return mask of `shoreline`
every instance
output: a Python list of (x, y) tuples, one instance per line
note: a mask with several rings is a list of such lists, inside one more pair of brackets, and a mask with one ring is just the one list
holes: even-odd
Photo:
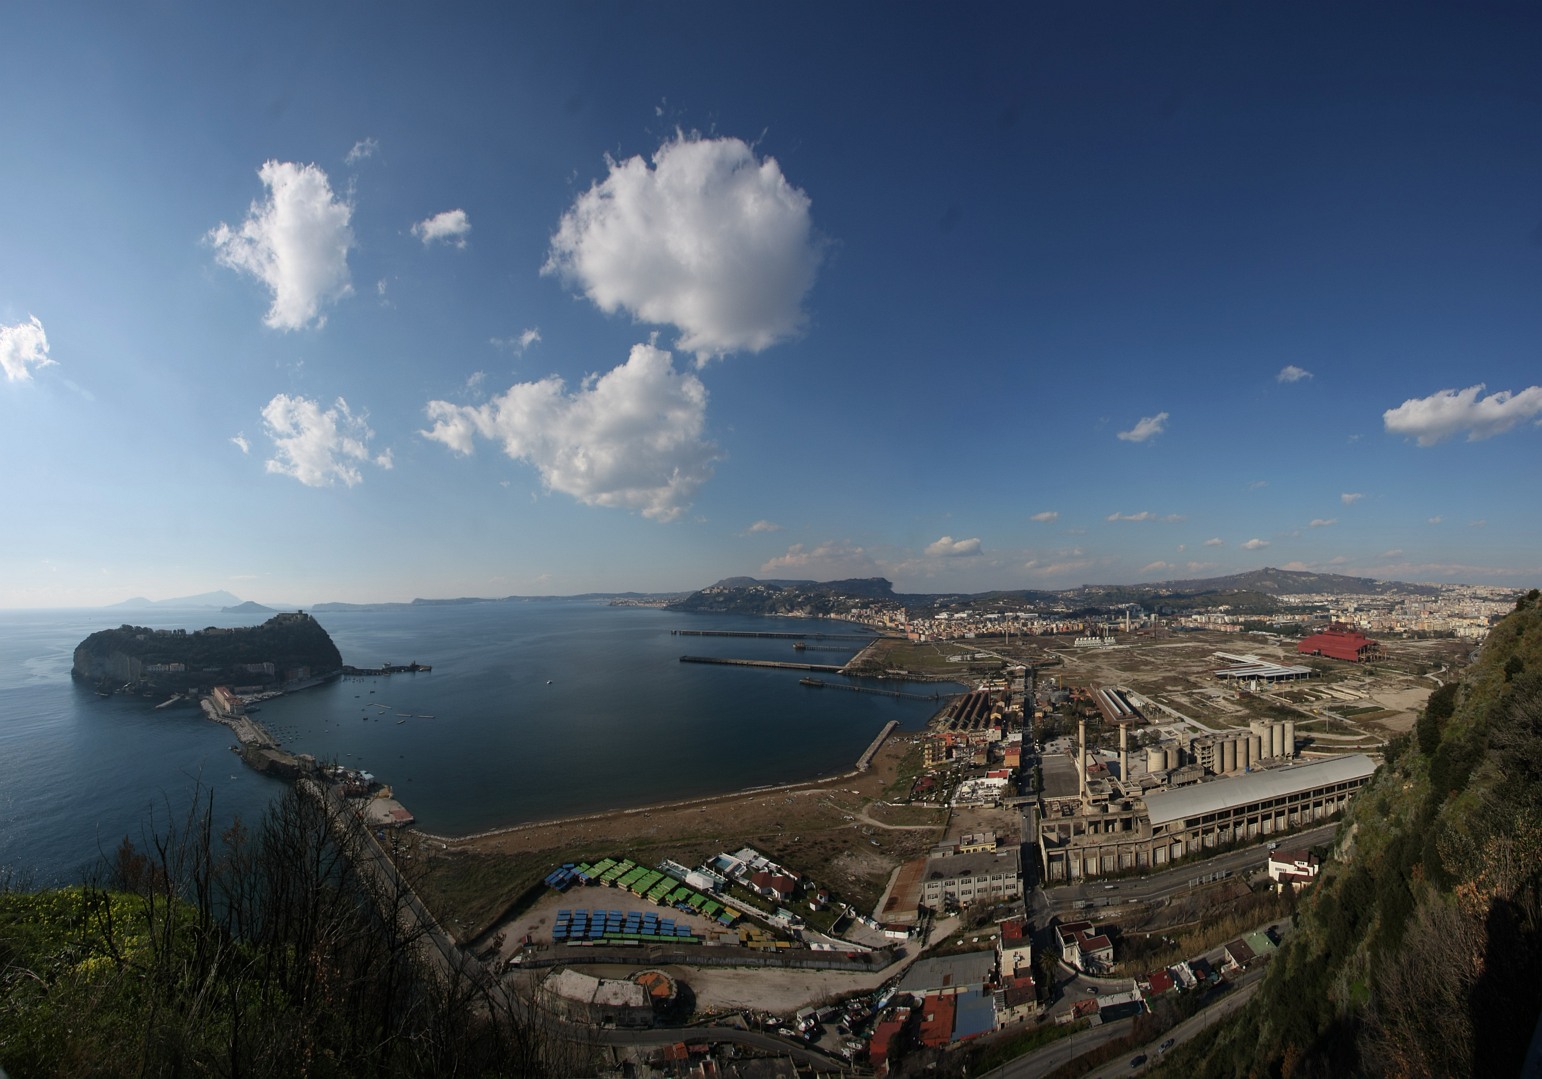
[(843, 773), (780, 784), (764, 785), (686, 799), (654, 803), (622, 809), (599, 810), (588, 813), (508, 825), (459, 836), (446, 836), (415, 828), (415, 833), (425, 839), (449, 845), (465, 845), (548, 828), (622, 819), (633, 816), (667, 812), (746, 797), (800, 790), (851, 779), (868, 772), (878, 752), (898, 728), (898, 720), (889, 720), (864, 751), (853, 768)]

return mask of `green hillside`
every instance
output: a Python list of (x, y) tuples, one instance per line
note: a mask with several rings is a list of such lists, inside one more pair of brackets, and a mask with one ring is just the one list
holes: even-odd
[(1535, 589), (1494, 629), (1460, 682), (1435, 690), (1415, 732), (1389, 747), (1387, 762), (1357, 799), (1340, 828), (1335, 861), (1297, 912), (1299, 927), (1246, 1011), (1211, 1037), (1174, 1052), (1162, 1074), (1293, 1077), (1362, 1075), (1447, 1076), (1518, 1075), (1542, 1007), (1542, 752), (1542, 609)]

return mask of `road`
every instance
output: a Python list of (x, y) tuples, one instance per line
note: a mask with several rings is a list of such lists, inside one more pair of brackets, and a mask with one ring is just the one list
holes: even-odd
[[(986, 1073), (979, 1079), (1041, 1079), (1075, 1058), (1128, 1034), (1133, 1023), (1133, 1018), (1100, 1025), (1058, 1040)], [(1157, 1054), (1157, 1044), (1169, 1037), (1181, 1044), (1202, 1030), (1229, 1017), (1242, 1007), (1255, 991), (1266, 970), (1261, 968), (1243, 975), (1223, 997), (1168, 1032), (1149, 1046), (1131, 1050), (1129, 1056), (1123, 1055), (1094, 1071), (1091, 1075), (1104, 1078), (1132, 1073), (1129, 1060), (1138, 1055), (1145, 1055), (1150, 1060)]]
[[(1160, 901), (1193, 888), (1196, 884), (1225, 875), (1237, 875), (1261, 868), (1267, 863), (1269, 851), (1267, 842), (1254, 846), (1231, 851), (1198, 861), (1187, 861), (1177, 867), (1143, 877), (1057, 886), (1044, 892), (1046, 906), (1051, 912), (1064, 914), (1093, 907), (1103, 907), (1126, 903)], [(1336, 833), (1337, 822), (1269, 841), (1292, 848), (1310, 847), (1330, 842)]]

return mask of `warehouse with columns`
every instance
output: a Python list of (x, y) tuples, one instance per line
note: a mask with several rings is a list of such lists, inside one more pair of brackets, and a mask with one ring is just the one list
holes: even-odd
[(1083, 779), (1077, 798), (1046, 799), (1039, 818), (1038, 841), (1045, 881), (1070, 881), (1165, 868), (1183, 859), (1235, 842), (1255, 841), (1329, 820), (1339, 814), (1375, 772), (1375, 762), (1362, 753), (1240, 774), (1192, 785), (1115, 799), (1104, 785), (1095, 790)]

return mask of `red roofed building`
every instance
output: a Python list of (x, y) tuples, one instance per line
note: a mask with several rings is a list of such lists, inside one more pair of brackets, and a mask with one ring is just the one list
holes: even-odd
[(909, 1017), (909, 1009), (899, 1009), (893, 1018), (882, 1020), (876, 1024), (869, 1043), (868, 1050), (870, 1064), (880, 1076), (885, 1074), (892, 1054), (899, 1048), (898, 1042), (907, 1024)]
[(1362, 662), (1379, 658), (1381, 654), (1378, 642), (1335, 622), (1322, 632), (1307, 637), (1298, 644), (1298, 653), (1305, 655), (1318, 655), (1350, 662)]
[(952, 1039), (956, 1007), (955, 997), (951, 995), (928, 995), (922, 1003), (919, 1040), (924, 1046), (940, 1048), (946, 1046)]

